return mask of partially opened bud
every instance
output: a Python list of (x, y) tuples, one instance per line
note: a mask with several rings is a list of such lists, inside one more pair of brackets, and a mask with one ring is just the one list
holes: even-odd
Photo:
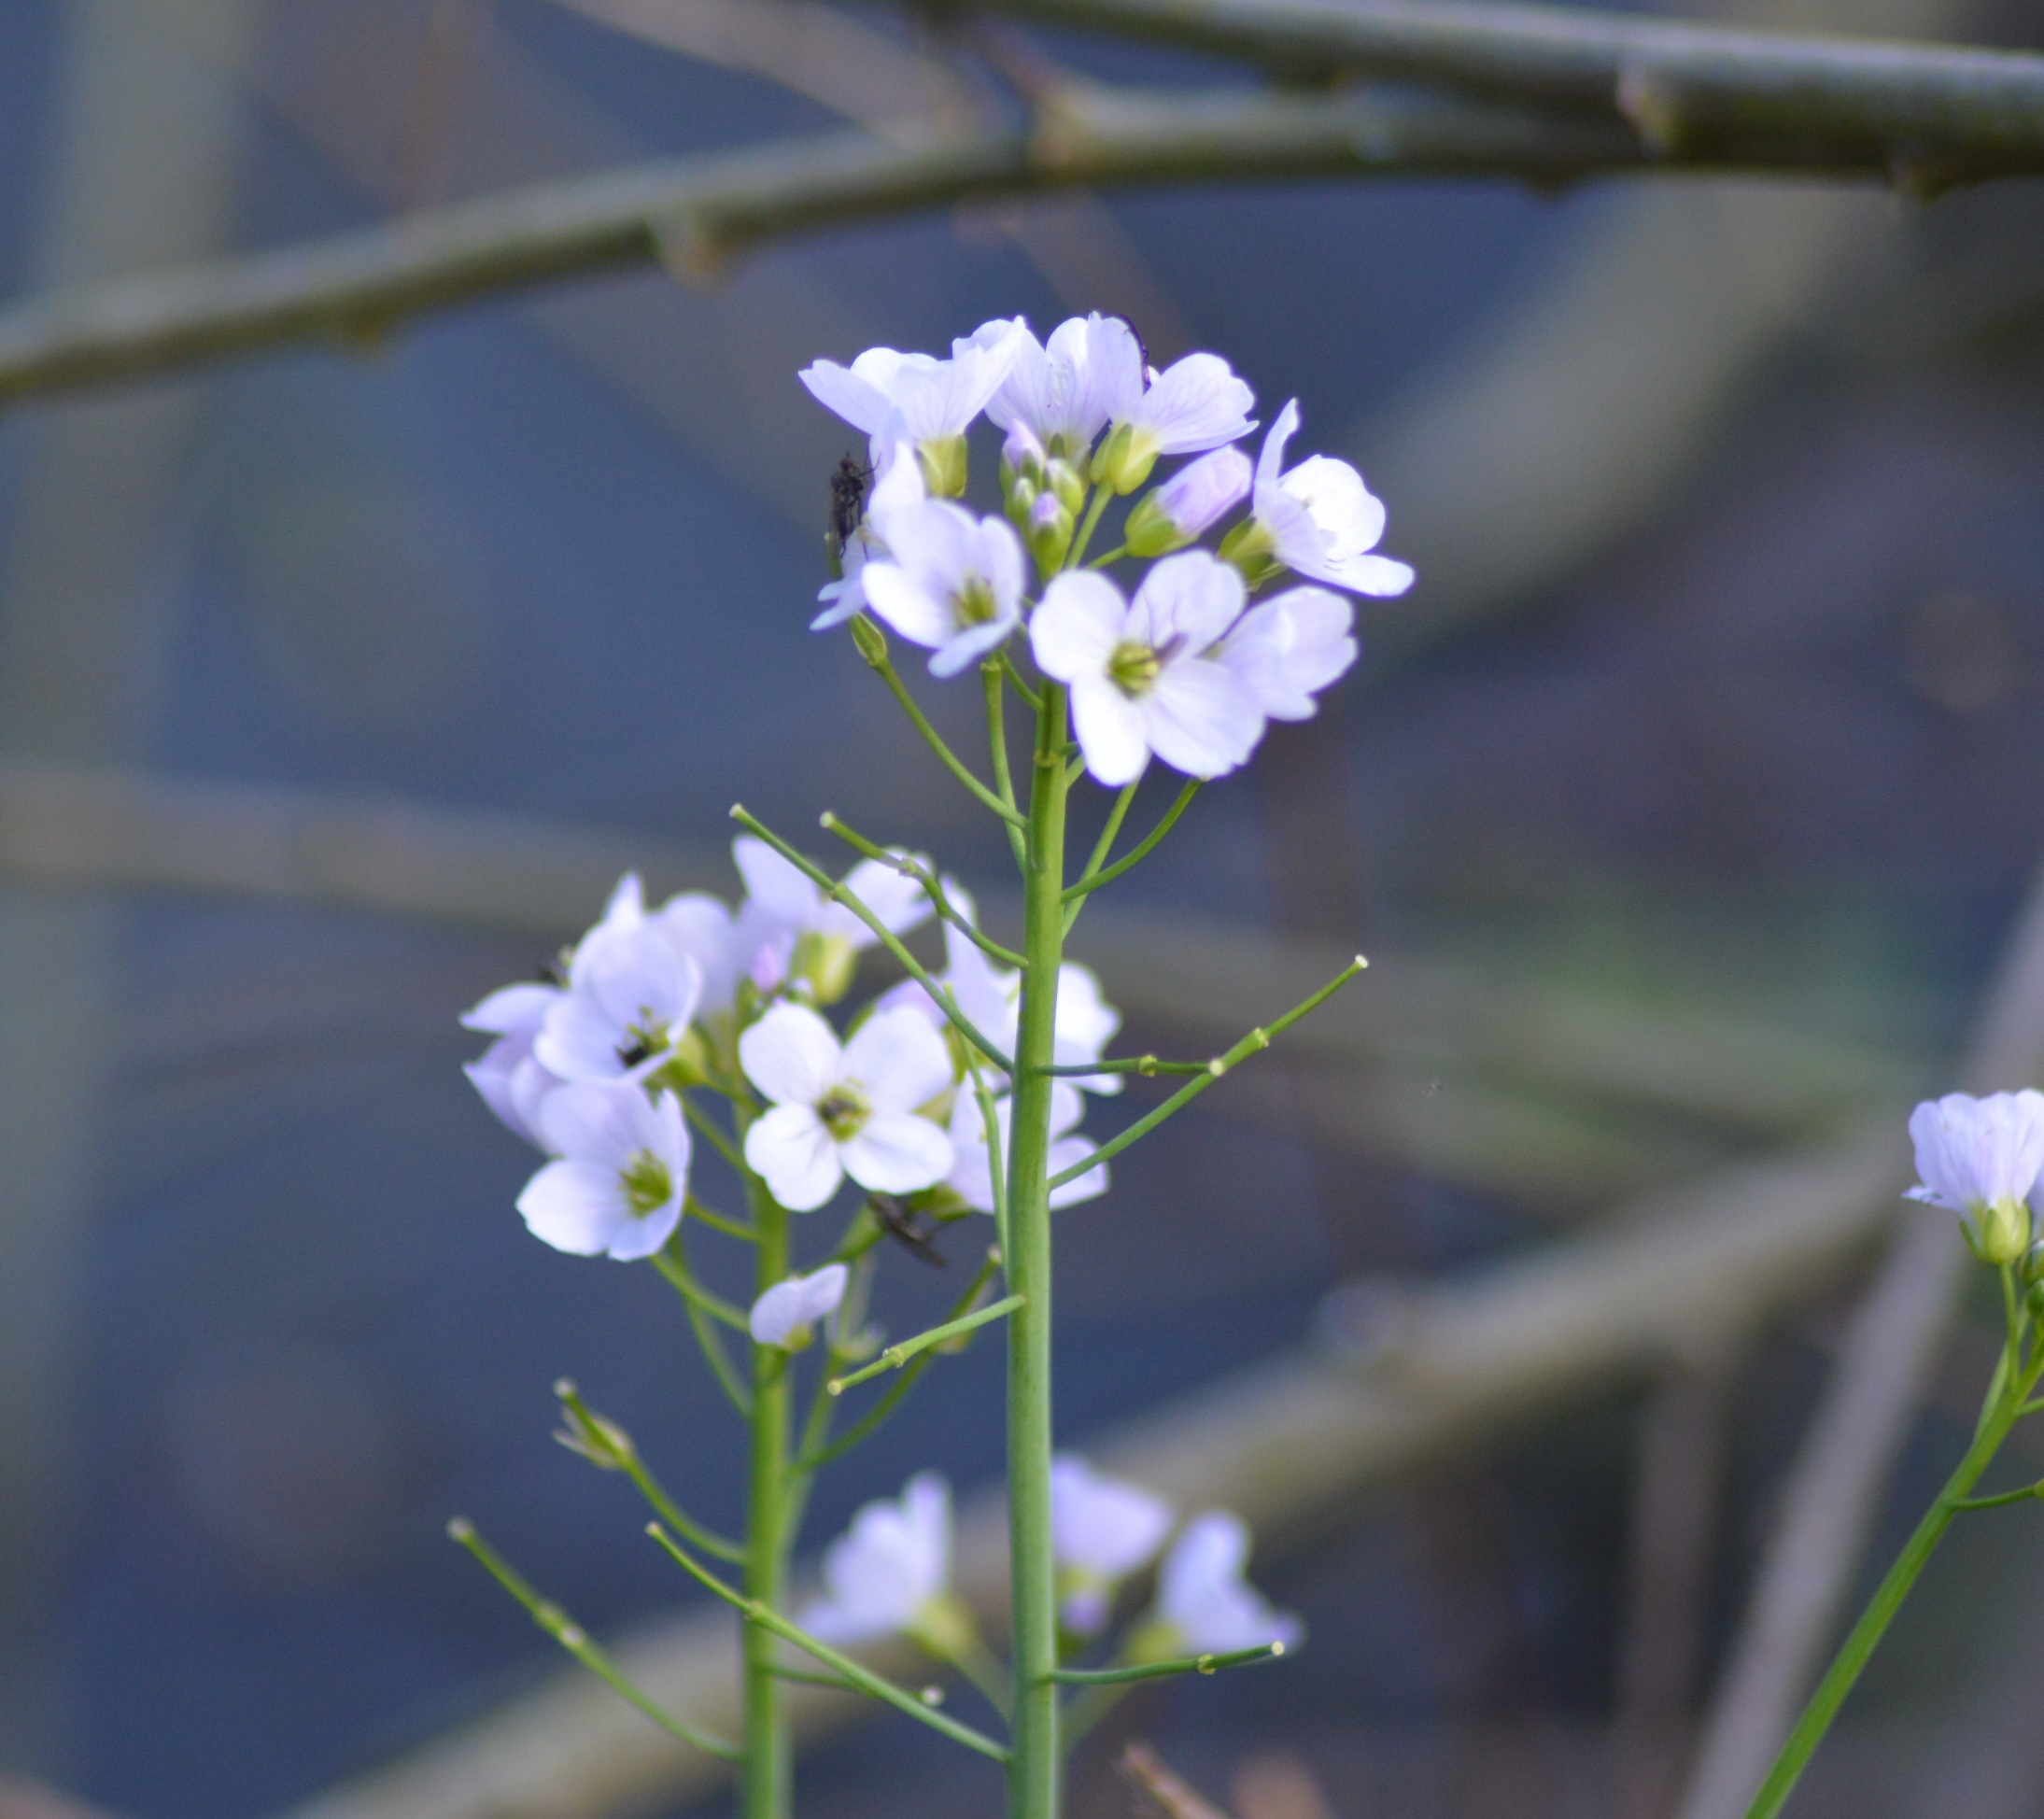
[(1040, 573), (1046, 576), (1055, 573), (1062, 567), (1076, 529), (1073, 515), (1055, 495), (1046, 494), (1037, 498), (1029, 515), (1024, 532), (1025, 541)]
[(1046, 463), (1043, 474), (1043, 486), (1051, 493), (1076, 516), (1083, 504), (1086, 491), (1086, 483), (1078, 470), (1068, 461), (1059, 458), (1053, 458)]
[(1009, 428), (1001, 454), (1000, 477), (1004, 490), (1011, 490), (1018, 480), (1025, 479), (1034, 485), (1041, 481), (1047, 454), (1042, 443), (1027, 424), (1018, 419)]
[(1137, 502), (1124, 528), (1124, 543), (1130, 555), (1146, 557), (1162, 555), (1192, 543), (1249, 493), (1253, 472), (1248, 458), (1231, 446), (1214, 451), (1189, 465)]
[(885, 663), (888, 656), (887, 640), (880, 626), (868, 615), (862, 613), (850, 621), (852, 635), (855, 647), (864, 659), (876, 668)]

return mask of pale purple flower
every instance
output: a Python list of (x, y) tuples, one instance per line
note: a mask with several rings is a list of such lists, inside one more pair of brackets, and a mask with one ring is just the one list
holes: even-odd
[[(747, 834), (734, 839), (733, 858), (747, 886), (748, 900), (740, 918), (749, 938), (772, 930), (841, 938), (856, 950), (871, 945), (879, 938), (847, 906), (826, 899), (816, 883), (766, 842)], [(900, 935), (915, 927), (929, 916), (932, 908), (922, 885), (891, 866), (868, 859), (853, 869), (841, 881), (891, 934)]]
[(830, 1263), (807, 1276), (796, 1275), (764, 1291), (754, 1303), (749, 1318), (749, 1330), (755, 1342), (796, 1350), (809, 1342), (811, 1327), (839, 1308), (849, 1284), (849, 1270), (844, 1263)]
[(1051, 1516), (1054, 1557), (1059, 1570), (1060, 1621), (1065, 1629), (1080, 1636), (1095, 1635), (1106, 1627), (1117, 1585), (1154, 1558), (1176, 1517), (1171, 1503), (1138, 1486), (1101, 1474), (1077, 1455), (1064, 1454), (1053, 1459), (1051, 1469)]
[(639, 1083), (624, 1080), (585, 1080), (563, 1085), (547, 1096), (540, 1117), (545, 1144), (558, 1158), (533, 1177), (518, 1198), (517, 1207), (533, 1234), (562, 1251), (629, 1261), (647, 1257), (659, 1249), (682, 1218), (690, 1148), (679, 1101), (669, 1092), (650, 1100)]
[(1316, 710), (1315, 695), (1336, 681), (1354, 662), (1360, 650), (1352, 632), (1354, 611), (1348, 600), (1324, 588), (1302, 585), (1250, 608), (1214, 649), (1213, 656), (1245, 681), (1264, 713), (1276, 720), (1296, 721), (1310, 717)]
[(1125, 320), (1095, 314), (1064, 321), (1041, 345), (1022, 317), (985, 323), (969, 342), (954, 343), (954, 350), (969, 345), (994, 346), (1013, 336), (1015, 345), (1010, 372), (986, 406), (989, 419), (1006, 431), (1023, 427), (1043, 453), (1077, 462), (1090, 449), (1133, 372), (1140, 385), (1140, 345)]
[(1276, 1610), (1243, 1577), (1250, 1548), (1249, 1531), (1238, 1516), (1215, 1510), (1192, 1517), (1174, 1544), (1160, 1568), (1156, 1619), (1179, 1652), (1190, 1655), (1226, 1653), (1273, 1643), (1293, 1646), (1303, 1635), (1303, 1625), (1294, 1615)]
[(951, 1497), (946, 1480), (932, 1471), (911, 1477), (898, 1501), (875, 1500), (859, 1510), (847, 1531), (827, 1547), (822, 1566), (825, 1597), (798, 1613), (797, 1625), (825, 1643), (853, 1646), (895, 1634), (915, 1634), (947, 1598), (952, 1545)]
[(1161, 373), (1144, 373), (1139, 353), (1132, 346), (1118, 351), (1106, 376), (1113, 429), (1092, 461), (1092, 478), (1124, 495), (1143, 484), (1161, 456), (1202, 453), (1232, 443), (1256, 427), (1248, 414), (1254, 404), (1254, 394), (1219, 356), (1205, 352), (1187, 355)]
[(883, 1011), (871, 1016), (843, 1046), (822, 1017), (805, 1007), (784, 1002), (772, 1008), (740, 1038), (740, 1060), (748, 1077), (773, 1105), (747, 1132), (744, 1157), (781, 1205), (803, 1212), (825, 1204), (848, 1173), (857, 1184), (877, 1192), (906, 1193), (934, 1185), (949, 1174), (953, 1161), (950, 1137), (915, 1109), (948, 1090), (953, 1080), (950, 1051), (927, 1022), (909, 1011)]
[(1204, 551), (1191, 550), (1156, 562), (1130, 603), (1105, 575), (1081, 571), (1061, 574), (1050, 584), (1030, 624), (1036, 661), (1047, 674), (1069, 684), (1076, 730), (1091, 773), (1105, 785), (1120, 786), (1139, 778), (1152, 754), (1190, 776), (1211, 779), (1244, 763), (1262, 732), (1264, 716), (1248, 686), (1224, 665), (1198, 660), (1240, 615), (1247, 595), (1239, 572)]
[(1404, 593), (1416, 578), (1409, 565), (1373, 553), (1385, 529), (1386, 510), (1348, 462), (1315, 455), (1288, 472), (1282, 471), (1286, 444), (1300, 422), (1296, 401), (1289, 402), (1267, 433), (1256, 467), (1252, 497), (1252, 522), (1232, 533), (1222, 551), (1260, 571), (1275, 564), (1306, 577), (1371, 596), (1389, 597)]
[(1021, 622), (1024, 551), (1012, 527), (996, 517), (980, 518), (945, 501), (920, 501), (883, 508), (876, 518), (889, 558), (867, 563), (859, 572), (866, 605), (905, 638), (933, 651), (930, 671), (940, 678), (953, 675), (1001, 645)]
[(1959, 1212), (1975, 1250), (1991, 1263), (2013, 1262), (2028, 1245), (2031, 1221), (2026, 1203), (2044, 1170), (2044, 1093), (2027, 1090), (1978, 1098), (1959, 1093), (1918, 1105), (1909, 1122), (1921, 1182), (1910, 1196)]
[(702, 995), (702, 970), (696, 961), (679, 952), (659, 928), (642, 920), (601, 924), (579, 944), (570, 969), (569, 986), (547, 1009), (534, 1040), (534, 1055), (549, 1071), (568, 1080), (635, 1078), (655, 1069), (692, 1020)]
[(1124, 528), (1123, 542), (1130, 554), (1146, 557), (1164, 554), (1194, 542), (1250, 493), (1253, 471), (1248, 457), (1233, 446), (1216, 449), (1186, 466), (1139, 501)]
[(1020, 345), (1011, 335), (988, 345), (962, 343), (950, 360), (878, 346), (861, 353), (848, 368), (822, 360), (799, 373), (800, 381), (821, 403), (868, 435), (874, 467), (881, 468), (900, 443), (911, 446), (921, 458), (933, 492), (951, 496), (964, 489), (963, 439), (966, 431), (1007, 377)]

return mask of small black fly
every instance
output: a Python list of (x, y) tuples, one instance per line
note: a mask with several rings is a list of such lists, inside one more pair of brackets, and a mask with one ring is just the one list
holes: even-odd
[(840, 458), (830, 477), (830, 510), (826, 543), (833, 560), (839, 560), (859, 528), (873, 473), (871, 465), (849, 451)]
[(653, 1045), (642, 1036), (635, 1036), (630, 1042), (618, 1045), (615, 1051), (619, 1064), (627, 1069), (634, 1068), (652, 1057), (656, 1051)]
[(937, 1268), (947, 1267), (946, 1260), (930, 1242), (938, 1227), (926, 1225), (895, 1196), (878, 1192), (868, 1194), (867, 1204), (884, 1231), (924, 1264)]

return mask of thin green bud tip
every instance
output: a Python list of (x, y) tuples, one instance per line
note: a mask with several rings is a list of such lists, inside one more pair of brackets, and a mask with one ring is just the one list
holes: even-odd
[(577, 1393), (577, 1386), (572, 1379), (564, 1375), (556, 1379), (553, 1388), (553, 1393), (561, 1400), (567, 1400), (574, 1397)]
[(833, 1378), (828, 1381), (826, 1385), (827, 1393), (834, 1398), (840, 1397), (846, 1386), (841, 1378)]
[(469, 1518), (458, 1516), (447, 1522), (445, 1531), (450, 1539), (459, 1544), (465, 1544), (473, 1540), (475, 1535), (474, 1526)]
[(838, 824), (838, 819), (832, 811), (826, 811), (819, 816), (819, 825), (826, 831), (835, 829)]
[(945, 1695), (942, 1687), (936, 1685), (929, 1685), (921, 1689), (919, 1697), (923, 1704), (931, 1708), (940, 1707), (944, 1701)]

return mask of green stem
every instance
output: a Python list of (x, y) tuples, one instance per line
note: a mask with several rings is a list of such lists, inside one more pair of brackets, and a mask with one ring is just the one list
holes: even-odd
[(1187, 782), (1171, 806), (1149, 834), (1127, 855), (1104, 870), (1091, 870), (1063, 894), (1065, 899), (1075, 903), (1092, 891), (1123, 876), (1150, 853), (1169, 832), (1201, 787), (1200, 780), (1194, 779)]
[(1200, 1074), (1137, 1121), (1107, 1141), (1079, 1163), (1051, 1177), (1048, 1185), (1053, 1191), (1115, 1157), (1149, 1133), (1213, 1084), (1242, 1060), (1269, 1047), (1272, 1039), (1317, 1008), (1363, 970), (1367, 963), (1360, 956), (1324, 987), (1267, 1027), (1253, 1030), (1222, 1055), (1205, 1065)]
[(878, 661), (868, 658), (914, 726), (948, 770), (985, 807), (1010, 825), (1020, 828), (1023, 819), (1019, 810), (988, 788), (949, 748), (917, 704), (891, 663), (883, 655)]
[[(779, 1610), (791, 1536), (788, 1507), (791, 1389), (788, 1354), (778, 1347), (755, 1344), (752, 1348), (751, 1452), (745, 1543), (744, 1588), (749, 1600), (769, 1610)], [(748, 1624), (743, 1630), (745, 1755), (740, 1812), (743, 1819), (788, 1819), (793, 1810), (793, 1750), (775, 1670), (776, 1643), (771, 1631)], [(761, 1294), (782, 1280), (791, 1269), (790, 1216), (756, 1180), (748, 1180), (753, 1221), (758, 1235), (755, 1286)]]
[[(1051, 1397), (1051, 1244), (1048, 1177), (1055, 1011), (1064, 924), (1063, 905), (1066, 796), (1062, 749), (1069, 736), (1066, 691), (1047, 680), (1037, 726), (1029, 811), (1028, 865), (1024, 876), (1024, 955), (1008, 1154), (1007, 1281), (1022, 1301), (1008, 1319), (1008, 1438), (1013, 1642), (1012, 1755), (1008, 1782), (1008, 1819), (1055, 1819), (1059, 1805), (1058, 1698), (1051, 1675), (1058, 1664), (1055, 1584), (1050, 1520)], [(1099, 518), (1097, 501), (1087, 529)]]
[(1747, 1811), (1746, 1819), (1771, 1819), (1780, 1812), (1899, 1608), (1949, 1527), (2009, 1432), (2031, 1384), (2025, 1380), (2000, 1399), (1977, 1433), (1967, 1452), (1887, 1573), (1814, 1693)]
[(869, 1365), (831, 1380), (828, 1392), (836, 1396), (848, 1388), (901, 1366), (919, 1354), (1009, 1314), (1022, 1307), (1026, 1298), (1017, 1293), (967, 1315), (948, 1321), (883, 1350)]
[(883, 865), (922, 885), (939, 919), (961, 931), (990, 957), (1004, 966), (1020, 967), (1022, 957), (991, 939), (952, 904), (938, 876), (911, 857), (889, 852), (850, 827), (833, 812), (825, 811), (820, 818), (820, 826), (837, 835), (867, 858)]
[(1076, 570), (1083, 562), (1087, 547), (1113, 495), (1108, 487), (1103, 485), (1098, 486), (1087, 510), (1064, 564), (1064, 571)]
[[(1005, 651), (999, 660), (982, 664), (982, 678), (993, 767), (997, 793), (1005, 808), (1019, 813), (1013, 790), (1006, 726), (1004, 674), (1009, 677), (1025, 700), (1036, 699), (1022, 681)], [(1024, 829), (1004, 817), (1004, 828), (1019, 872), (1027, 872), (1027, 852)]]

